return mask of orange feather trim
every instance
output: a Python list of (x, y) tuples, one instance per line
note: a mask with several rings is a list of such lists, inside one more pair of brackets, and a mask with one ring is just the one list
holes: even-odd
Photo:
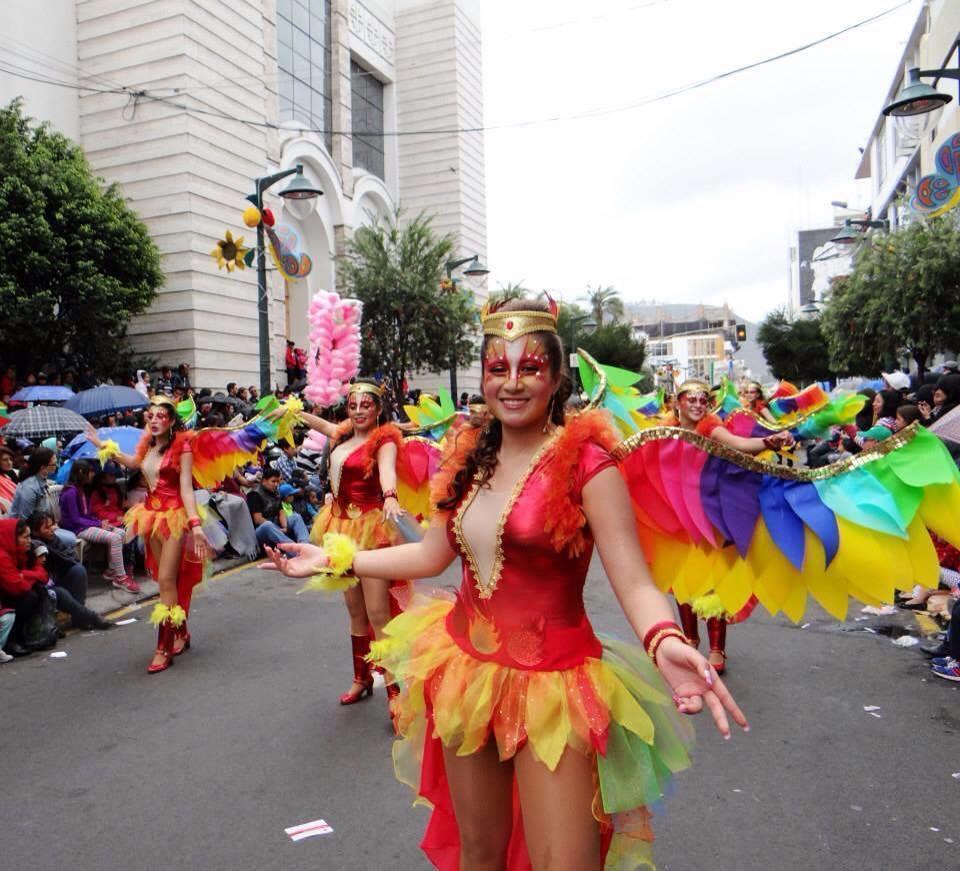
[(467, 457), (477, 446), (482, 429), (480, 426), (472, 426), (468, 424), (447, 434), (439, 468), (430, 481), (430, 499), (433, 513), (439, 516), (443, 516), (448, 513), (438, 508), (438, 503), (450, 497), (453, 493), (453, 484), (456, 474), (466, 466)]
[[(161, 463), (172, 462), (176, 471), (180, 470), (180, 458), (186, 445), (191, 441), (196, 433), (192, 431), (182, 431), (175, 434), (172, 444), (163, 455)], [(142, 464), (144, 457), (150, 448), (153, 437), (149, 431), (145, 431), (136, 448), (135, 457), (138, 464)]]
[(361, 450), (364, 464), (364, 477), (368, 478), (372, 475), (379, 449), (387, 443), (393, 443), (400, 450), (402, 442), (402, 434), (398, 427), (392, 424), (385, 424), (373, 430), (367, 438)]
[(608, 412), (598, 409), (585, 412), (569, 418), (562, 433), (551, 450), (552, 460), (546, 471), (551, 480), (545, 504), (545, 530), (557, 552), (565, 550), (573, 558), (582, 553), (586, 543), (585, 538), (586, 517), (579, 502), (574, 499), (574, 488), (576, 484), (576, 471), (584, 445), (591, 440), (609, 452), (620, 442), (612, 419)]

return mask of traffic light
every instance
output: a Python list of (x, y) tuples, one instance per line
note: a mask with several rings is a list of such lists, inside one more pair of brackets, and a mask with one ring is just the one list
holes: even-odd
[(737, 343), (741, 343), (746, 341), (747, 337), (747, 331), (746, 324), (736, 324), (735, 329), (735, 338)]

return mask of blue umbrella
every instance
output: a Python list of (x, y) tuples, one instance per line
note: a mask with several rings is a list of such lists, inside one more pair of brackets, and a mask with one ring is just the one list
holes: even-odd
[(10, 401), (23, 402), (29, 402), (46, 401), (53, 402), (69, 400), (76, 394), (68, 387), (57, 385), (35, 385), (19, 389), (14, 395), (10, 397)]
[[(111, 440), (116, 441), (122, 452), (129, 454), (135, 453), (137, 445), (144, 431), (136, 427), (122, 426), (120, 427), (104, 427), (96, 429), (98, 436), (102, 441)], [(83, 432), (72, 439), (63, 450), (63, 456), (72, 460), (81, 459), (95, 459), (98, 451)]]
[(97, 387), (78, 393), (66, 403), (65, 407), (75, 411), (85, 417), (95, 417), (132, 409), (148, 406), (148, 400), (136, 390), (125, 386), (109, 385), (102, 385)]

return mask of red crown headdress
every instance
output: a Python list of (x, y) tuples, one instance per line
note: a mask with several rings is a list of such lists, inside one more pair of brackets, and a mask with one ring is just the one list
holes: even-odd
[(534, 332), (546, 332), (557, 333), (556, 324), (559, 311), (559, 304), (546, 293), (549, 307), (549, 311), (510, 310), (506, 311), (499, 310), (504, 302), (485, 303), (481, 310), (482, 331), (484, 335), (496, 336), (509, 341)]

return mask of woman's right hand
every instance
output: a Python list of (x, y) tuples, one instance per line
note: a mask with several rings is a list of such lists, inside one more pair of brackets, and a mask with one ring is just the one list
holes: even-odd
[(918, 410), (923, 419), (927, 420), (931, 417), (932, 411), (931, 407), (929, 403), (924, 401), (918, 402)]
[(261, 569), (279, 571), (288, 577), (305, 578), (314, 575), (328, 567), (329, 561), (323, 548), (308, 543), (280, 542), (275, 549), (268, 546), (264, 548), (271, 562), (261, 563)]
[(101, 448), (103, 443), (94, 427), (88, 424), (88, 425), (85, 431), (85, 438), (97, 449)]

